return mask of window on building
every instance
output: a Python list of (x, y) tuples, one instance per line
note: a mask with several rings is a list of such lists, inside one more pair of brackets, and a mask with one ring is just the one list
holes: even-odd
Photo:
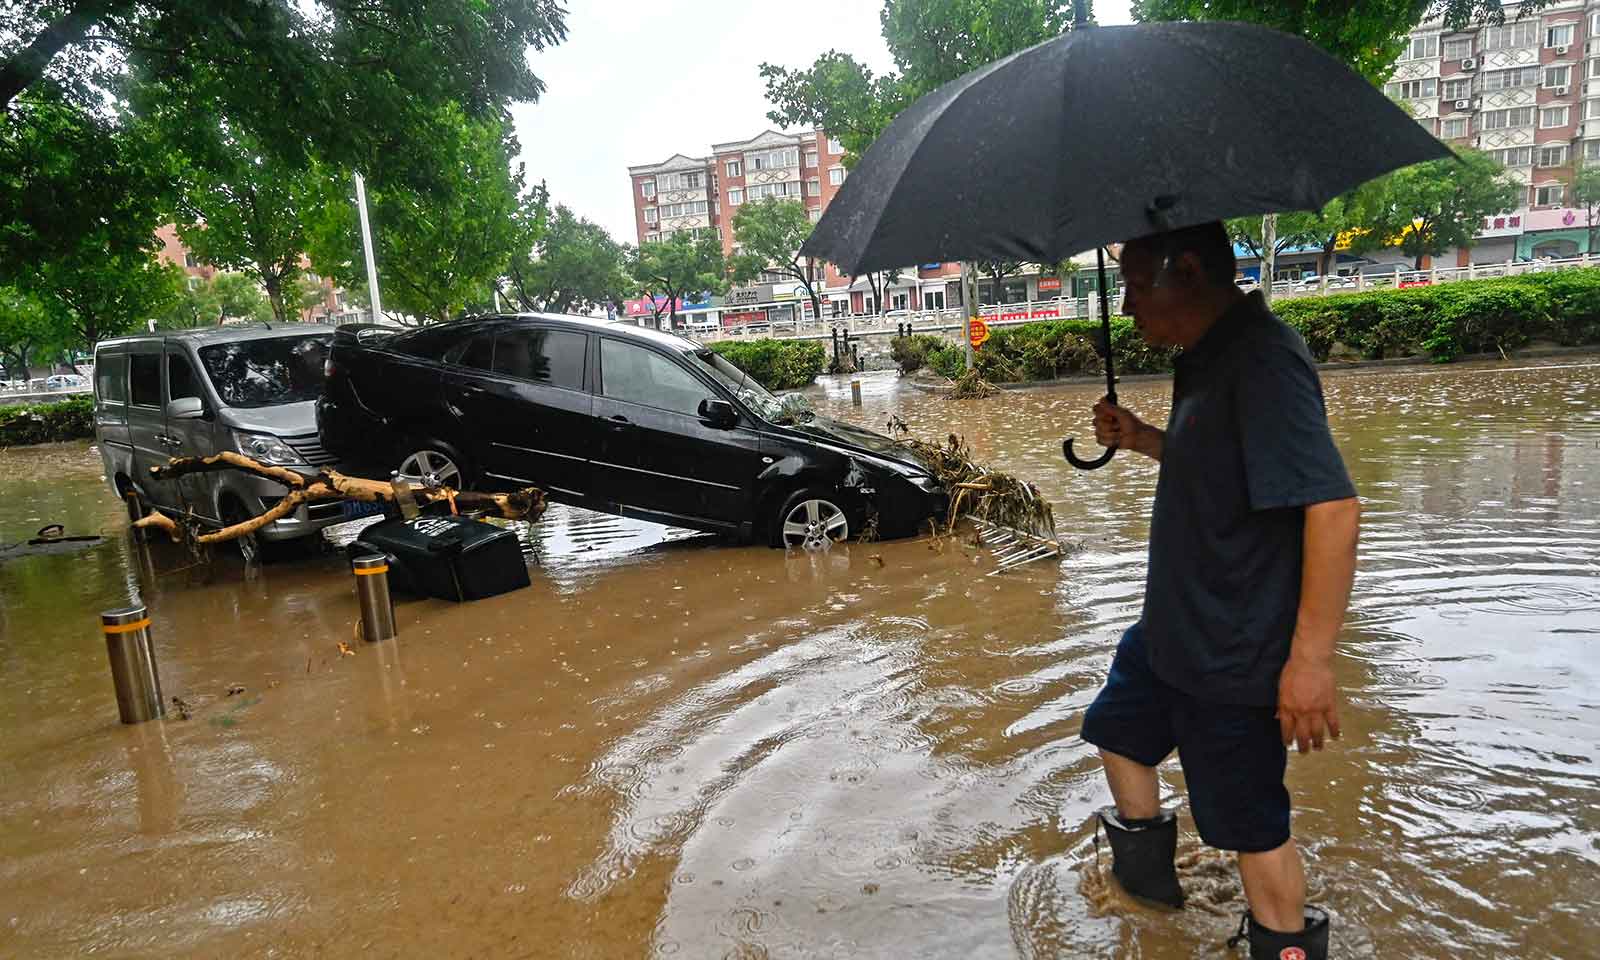
[(1424, 59), (1436, 57), (1438, 52), (1439, 35), (1411, 36), (1408, 51), (1401, 59)]
[(843, 153), (843, 149), (840, 141), (830, 136), (827, 140), (827, 149), (830, 155), (838, 155)]
[(657, 209), (653, 207), (649, 207), (644, 210), (644, 219), (647, 224), (654, 224), (658, 222), (658, 213)]
[(1537, 186), (1534, 191), (1534, 205), (1539, 206), (1558, 206), (1564, 202), (1565, 185), (1561, 183), (1554, 183)]
[(739, 160), (728, 160), (725, 165), (726, 175), (731, 178), (742, 176), (742, 162)]
[(1545, 47), (1570, 47), (1574, 39), (1576, 25), (1572, 23), (1550, 25), (1546, 30)]
[(1441, 95), (1444, 99), (1453, 101), (1471, 99), (1471, 79), (1457, 79), (1444, 81), (1441, 87)]
[(1591, 38), (1600, 36), (1600, 12), (1589, 14), (1589, 25), (1588, 34)]
[(894, 311), (909, 310), (909, 292), (896, 292), (890, 294), (890, 309)]
[(1586, 161), (1600, 161), (1600, 140), (1591, 140), (1585, 142), (1583, 146), (1583, 156)]
[(752, 185), (746, 188), (746, 199), (751, 202), (769, 198), (782, 199), (799, 197), (801, 193), (801, 184), (797, 181), (786, 181), (784, 182)]
[(1536, 46), (1539, 38), (1539, 23), (1531, 21), (1526, 21), (1507, 23), (1500, 26), (1486, 28), (1482, 50), (1489, 51), (1521, 47)]
[(763, 151), (746, 153), (744, 157), (745, 162), (749, 169), (755, 171), (798, 167), (799, 162), (799, 152), (797, 147), (789, 147)]
[(1535, 85), (1539, 80), (1539, 67), (1524, 67), (1508, 70), (1494, 71), (1483, 74), (1480, 82), (1484, 91), (1493, 91)]
[(1392, 98), (1410, 99), (1433, 98), (1437, 92), (1435, 78), (1391, 83), (1385, 85), (1385, 94)]
[(652, 199), (656, 194), (656, 184), (653, 180), (641, 182), (641, 195), (646, 199)]
[(1559, 167), (1567, 164), (1568, 148), (1565, 144), (1556, 146), (1547, 146), (1539, 148), (1538, 157), (1538, 167)]
[(1426, 117), (1421, 118), (1415, 118), (1418, 124), (1431, 135), (1437, 136), (1438, 134), (1436, 118)]
[(1568, 125), (1569, 113), (1569, 108), (1564, 106), (1548, 107), (1540, 110), (1540, 129), (1546, 129), (1562, 127)]
[(806, 196), (817, 197), (821, 195), (821, 183), (819, 179), (806, 180)]
[(823, 211), (819, 208), (811, 208), (808, 215), (810, 220), (814, 223), (819, 222)]
[(945, 309), (945, 292), (942, 290), (923, 290), (923, 309), (929, 311), (941, 311)]
[(1458, 60), (1472, 58), (1474, 42), (1473, 37), (1464, 37), (1445, 40), (1443, 44), (1443, 58), (1449, 60)]
[(1532, 162), (1532, 147), (1525, 146), (1499, 149), (1489, 151), (1490, 156), (1502, 166), (1507, 167), (1529, 166)]
[(1600, 100), (1590, 100), (1584, 102), (1583, 109), (1583, 119), (1588, 120), (1600, 119)]
[(1535, 119), (1535, 108), (1530, 106), (1497, 110), (1485, 111), (1480, 115), (1481, 129), (1488, 130), (1504, 129), (1518, 127), (1531, 126)]
[(829, 181), (831, 185), (838, 186), (844, 182), (845, 176), (845, 170), (841, 167), (836, 166), (829, 169)]
[(1469, 119), (1465, 117), (1454, 117), (1445, 119), (1441, 123), (1440, 137), (1445, 140), (1460, 139), (1467, 137), (1470, 131)]
[(1587, 62), (1587, 79), (1600, 79), (1600, 59), (1592, 59)]
[(1548, 67), (1544, 69), (1543, 87), (1569, 87), (1571, 76), (1571, 67), (1564, 65)]
[(659, 242), (662, 238), (661, 232), (651, 231), (646, 233), (645, 242)]
[(696, 417), (700, 402), (712, 396), (712, 392), (691, 374), (663, 355), (631, 343), (605, 338), (601, 342), (601, 378), (603, 395), (620, 401), (654, 407)]
[(818, 153), (814, 150), (807, 150), (804, 155), (804, 166), (808, 168), (816, 168), (818, 165)]
[(159, 354), (135, 354), (130, 357), (130, 402), (137, 406), (160, 408), (161, 372), (161, 358)]
[(730, 206), (740, 206), (743, 202), (743, 191), (738, 188), (731, 188), (728, 192), (728, 201)]
[(195, 276), (190, 276), (185, 279), (187, 289), (192, 292), (198, 290), (203, 281), (201, 277)]

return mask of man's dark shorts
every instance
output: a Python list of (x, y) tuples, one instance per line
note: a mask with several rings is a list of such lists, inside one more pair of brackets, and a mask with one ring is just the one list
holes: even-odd
[(1201, 701), (1162, 682), (1149, 668), (1140, 628), (1136, 625), (1124, 633), (1104, 687), (1086, 713), (1081, 735), (1087, 742), (1147, 766), (1156, 766), (1176, 748), (1179, 752), (1194, 818), (1202, 839), (1212, 847), (1239, 852), (1263, 852), (1277, 848), (1290, 838), (1290, 800), (1283, 782), (1287, 757), (1274, 707), (1239, 706)]

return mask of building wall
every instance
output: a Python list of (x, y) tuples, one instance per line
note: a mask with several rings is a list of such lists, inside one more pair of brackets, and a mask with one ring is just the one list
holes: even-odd
[(170, 224), (159, 227), (155, 235), (162, 245), (157, 252), (158, 259), (182, 268), (188, 277), (204, 279), (208, 280), (218, 272), (215, 267), (199, 262), (179, 237), (175, 225)]

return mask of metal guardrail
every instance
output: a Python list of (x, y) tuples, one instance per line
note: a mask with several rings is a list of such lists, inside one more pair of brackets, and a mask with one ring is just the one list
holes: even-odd
[[(1574, 258), (1480, 264), (1461, 267), (1387, 271), (1379, 275), (1329, 278), (1325, 290), (1320, 282), (1280, 281), (1273, 284), (1273, 297), (1286, 299), (1432, 285), (1463, 280), (1494, 278), (1594, 266), (1600, 266), (1600, 257), (1586, 254)], [(959, 308), (939, 311), (902, 311), (876, 316), (843, 316), (784, 323), (684, 331), (689, 335), (704, 342), (765, 338), (812, 340), (829, 340), (834, 329), (846, 330), (852, 336), (895, 335), (907, 325), (915, 333), (939, 334), (962, 330), (963, 318)], [(1018, 325), (1042, 319), (1099, 319), (1098, 298), (1085, 297), (1030, 301), (980, 307), (980, 315), (990, 327)], [(1120, 314), (1121, 295), (1112, 295), (1109, 306), (1114, 316)], [(1240, 284), (1244, 290), (1258, 289), (1258, 284)]]

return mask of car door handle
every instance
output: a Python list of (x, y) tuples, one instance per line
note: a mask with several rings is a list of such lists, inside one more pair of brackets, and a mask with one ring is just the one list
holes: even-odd
[(632, 424), (625, 416), (618, 414), (617, 415), (613, 415), (608, 418), (611, 421), (617, 426), (623, 426)]

